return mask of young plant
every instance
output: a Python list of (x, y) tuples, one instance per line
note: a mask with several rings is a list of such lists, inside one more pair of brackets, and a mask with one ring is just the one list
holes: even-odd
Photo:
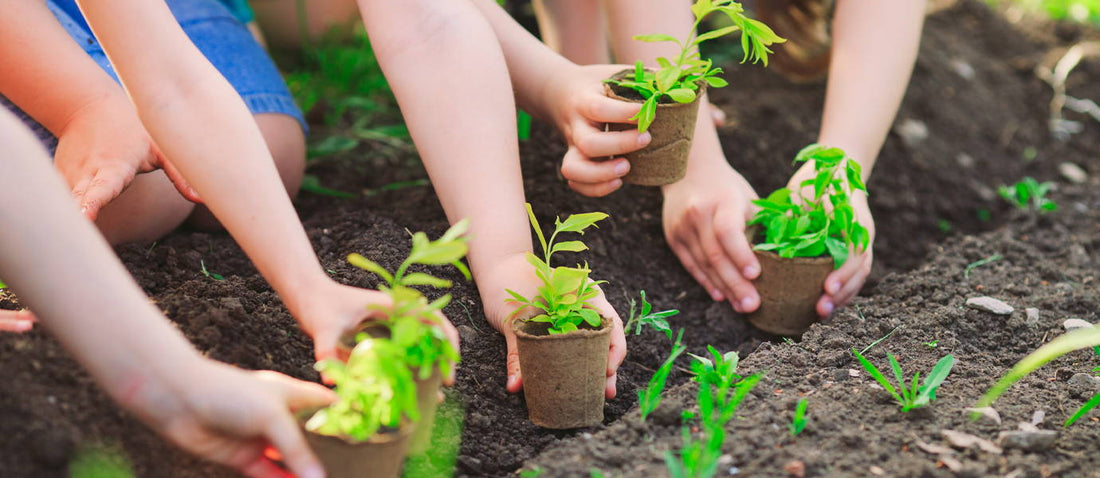
[(887, 352), (887, 357), (898, 385), (897, 387), (890, 383), (874, 364), (869, 361), (857, 350), (853, 347), (852, 351), (863, 367), (886, 391), (890, 393), (901, 407), (901, 411), (905, 412), (927, 405), (936, 399), (935, 393), (938, 388), (948, 376), (955, 363), (955, 358), (951, 355), (947, 355), (940, 359), (922, 383), (918, 385), (920, 373), (916, 373), (908, 384), (900, 365), (894, 356)]
[(589, 248), (581, 241), (554, 242), (560, 233), (569, 232), (583, 234), (587, 228), (608, 217), (605, 213), (597, 212), (571, 215), (563, 221), (555, 217), (555, 230), (547, 241), (530, 205), (526, 204), (529, 218), (543, 251), (543, 258), (528, 252), (527, 260), (534, 268), (543, 285), (538, 290), (538, 296), (528, 298), (510, 289), (505, 290), (512, 297), (510, 301), (520, 305), (511, 315), (509, 320), (526, 307), (543, 311), (527, 321), (549, 323), (549, 334), (562, 334), (576, 331), (583, 323), (595, 329), (603, 323), (599, 313), (590, 301), (599, 295), (598, 285), (606, 281), (593, 281), (589, 279), (590, 270), (586, 265), (574, 267), (551, 267), (552, 255), (559, 252), (582, 252)]
[(797, 403), (794, 414), (792, 418), (792, 422), (789, 425), (789, 430), (790, 436), (794, 437), (799, 435), (804, 430), (807, 423), (806, 414), (808, 406), (808, 401), (804, 398)]
[(629, 317), (625, 327), (627, 333), (633, 330), (634, 335), (640, 335), (644, 326), (649, 326), (655, 330), (664, 333), (671, 341), (672, 337), (672, 331), (668, 322), (667, 318), (677, 315), (680, 311), (675, 309), (658, 312), (652, 312), (652, 305), (647, 301), (645, 291), (640, 291), (641, 303), (640, 310), (636, 306), (636, 302), (631, 298), (630, 305)]
[(1055, 202), (1045, 197), (1054, 184), (1050, 182), (1040, 183), (1032, 177), (1026, 177), (1012, 185), (998, 187), (998, 194), (1005, 200), (1019, 209), (1024, 210), (1034, 209), (1040, 212), (1055, 211), (1059, 208)]
[[(349, 255), (348, 260), (352, 265), (377, 275), (386, 282), (379, 289), (389, 295), (393, 306), (379, 310), (388, 315), (387, 320), (379, 322), (389, 330), (388, 340), (406, 352), (403, 361), (416, 370), (420, 379), (428, 379), (436, 369), (445, 376), (459, 360), (458, 352), (447, 338), (443, 330), (439, 311), (451, 301), (451, 294), (446, 294), (431, 302), (412, 286), (427, 286), (441, 289), (453, 286), (451, 281), (420, 272), (408, 272), (412, 265), (453, 265), (467, 280), (471, 277), (468, 269), (461, 261), (468, 251), (467, 239), (464, 235), (468, 228), (468, 221), (462, 220), (449, 229), (437, 241), (430, 241), (425, 233), (419, 232), (412, 235), (412, 247), (409, 255), (394, 272), (390, 272), (377, 263), (357, 254)], [(366, 332), (359, 332), (355, 340), (361, 342), (370, 338)]]
[[(657, 72), (646, 71), (641, 60), (636, 63), (633, 76), (623, 80), (610, 79), (604, 81), (635, 90), (644, 100), (642, 108), (631, 120), (638, 120), (638, 132), (645, 132), (656, 117), (657, 104), (663, 102), (691, 103), (697, 98), (701, 83), (706, 82), (710, 87), (720, 88), (728, 85), (727, 81), (717, 76), (722, 73), (722, 68), (714, 67), (711, 59), (703, 60), (698, 50), (700, 44), (738, 31), (742, 32), (743, 63), (747, 61), (760, 62), (767, 66), (768, 54), (773, 52), (767, 46), (785, 41), (763, 23), (746, 17), (741, 3), (729, 0), (697, 0), (691, 8), (695, 21), (685, 41), (669, 35), (659, 34), (634, 36), (635, 40), (646, 42), (672, 42), (680, 48), (680, 54), (673, 60), (663, 57), (656, 58), (660, 68)], [(732, 25), (701, 33), (697, 32), (704, 19), (714, 13), (721, 13), (728, 17)]]
[(686, 351), (686, 347), (682, 345), (683, 329), (680, 329), (669, 356), (666, 360), (658, 369), (651, 378), (646, 388), (638, 391), (640, 413), (642, 421), (659, 406), (667, 379), (671, 371), (676, 359)]
[[(839, 268), (846, 262), (850, 250), (863, 251), (869, 246), (870, 236), (866, 228), (856, 220), (854, 209), (850, 203), (854, 191), (867, 191), (862, 179), (860, 165), (840, 149), (811, 144), (800, 151), (795, 158), (795, 163), (813, 161), (815, 176), (801, 183), (797, 192), (784, 188), (775, 191), (765, 199), (751, 201), (761, 208), (748, 224), (760, 226), (764, 234), (763, 240), (757, 242), (753, 249), (764, 251), (772, 251), (784, 258), (821, 256), (827, 253), (834, 259), (835, 268)], [(813, 197), (805, 197), (802, 191), (812, 187)]]
[[(1066, 354), (1075, 351), (1100, 346), (1100, 327), (1090, 327), (1071, 331), (1049, 342), (1027, 356), (1019, 362), (980, 399), (976, 407), (991, 406), (995, 400), (1016, 382), (1045, 364)], [(1100, 404), (1100, 394), (1093, 397), (1087, 402), (1072, 416), (1066, 421), (1065, 426), (1071, 425), (1091, 410)]]

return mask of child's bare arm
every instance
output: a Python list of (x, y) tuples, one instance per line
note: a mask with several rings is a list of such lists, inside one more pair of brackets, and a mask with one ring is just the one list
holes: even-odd
[(84, 366), (109, 395), (159, 433), (192, 453), (251, 474), (277, 470), (263, 454), (266, 442), (281, 450), (291, 467), (304, 476), (320, 477), (320, 470), (290, 412), (291, 407), (326, 404), (332, 400), (331, 392), (317, 385), (299, 382), (273, 372), (247, 372), (203, 358), (147, 299), (94, 227), (79, 215), (59, 178), (52, 171), (45, 152), (30, 133), (11, 113), (0, 111), (0, 198), (0, 273), (57, 339)]

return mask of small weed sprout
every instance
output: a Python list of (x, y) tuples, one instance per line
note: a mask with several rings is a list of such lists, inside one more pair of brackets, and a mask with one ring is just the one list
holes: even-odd
[(995, 254), (973, 262), (967, 265), (964, 271), (964, 278), (969, 280), (970, 273), (975, 269), (983, 266), (997, 261), (1003, 259), (1003, 256), (999, 254)]
[(200, 263), (201, 273), (206, 277), (216, 281), (223, 281), (225, 280), (223, 276), (218, 274), (209, 272), (205, 265), (204, 260), (200, 259)]
[(0, 290), (2, 290), (8, 288), (8, 287), (1, 279), (0, 281)]
[(721, 354), (711, 346), (707, 346), (710, 358), (692, 355), (695, 359), (692, 364), (692, 371), (699, 386), (697, 398), (699, 410), (698, 414), (687, 411), (683, 413), (685, 421), (698, 420), (703, 436), (695, 436), (687, 423), (682, 429), (683, 446), (678, 454), (671, 451), (665, 452), (665, 463), (672, 478), (699, 478), (715, 476), (725, 437), (725, 426), (734, 416), (736, 409), (760, 379), (760, 374), (743, 378), (736, 373), (738, 358), (737, 352)]
[(922, 383), (918, 385), (920, 376), (919, 372), (914, 375), (911, 381), (907, 382), (900, 365), (894, 356), (888, 353), (886, 354), (898, 386), (896, 387), (882, 374), (876, 366), (869, 361), (857, 350), (853, 348), (852, 352), (864, 368), (886, 391), (890, 393), (901, 407), (901, 411), (905, 412), (927, 405), (936, 399), (935, 392), (947, 377), (955, 363), (955, 358), (951, 355), (947, 355), (940, 359)]
[(629, 317), (624, 329), (628, 334), (632, 329), (634, 335), (641, 335), (644, 326), (649, 326), (655, 330), (665, 334), (671, 341), (672, 337), (672, 331), (668, 322), (668, 318), (679, 314), (679, 310), (674, 309), (657, 312), (652, 312), (652, 305), (647, 301), (644, 289), (640, 294), (641, 305), (639, 310), (635, 301), (631, 298), (630, 303)]
[(794, 437), (800, 435), (805, 428), (807, 423), (806, 414), (808, 406), (808, 400), (804, 398), (797, 403), (791, 422), (788, 427), (789, 429), (790, 436)]
[(549, 334), (562, 334), (575, 331), (584, 323), (596, 329), (603, 322), (599, 314), (590, 301), (599, 295), (598, 285), (606, 281), (593, 281), (589, 279), (590, 270), (586, 265), (574, 267), (550, 267), (553, 254), (560, 252), (582, 252), (589, 248), (581, 241), (554, 242), (559, 233), (568, 232), (583, 234), (587, 228), (608, 217), (605, 213), (597, 212), (572, 215), (563, 220), (555, 218), (555, 229), (547, 242), (530, 204), (526, 204), (529, 218), (544, 253), (542, 258), (528, 252), (527, 260), (535, 269), (537, 275), (544, 285), (539, 288), (539, 295), (530, 299), (510, 289), (505, 290), (511, 297), (510, 301), (520, 305), (509, 318), (514, 317), (527, 306), (543, 311), (528, 321), (550, 323)]
[(683, 329), (680, 329), (669, 356), (653, 375), (650, 380), (647, 387), (638, 391), (639, 401), (639, 408), (642, 421), (659, 406), (666, 383), (668, 377), (677, 358), (686, 351), (686, 347), (682, 345)]
[[(645, 100), (639, 113), (630, 119), (638, 121), (638, 132), (645, 132), (656, 117), (657, 105), (665, 98), (678, 103), (690, 103), (696, 100), (702, 81), (714, 88), (726, 87), (729, 83), (716, 75), (722, 74), (722, 68), (713, 67), (713, 60), (703, 60), (697, 47), (705, 41), (712, 40), (741, 30), (744, 56), (742, 61), (762, 62), (767, 67), (767, 55), (773, 52), (767, 46), (785, 41), (763, 23), (747, 17), (741, 4), (730, 0), (697, 0), (691, 8), (695, 21), (685, 42), (674, 37), (666, 34), (636, 35), (633, 40), (652, 43), (669, 42), (676, 44), (680, 49), (680, 54), (673, 60), (663, 57), (656, 58), (660, 68), (655, 72), (647, 71), (642, 61), (636, 62), (633, 76), (623, 80), (610, 79), (605, 81), (634, 90)], [(733, 25), (699, 34), (698, 29), (704, 19), (714, 13), (724, 14)]]
[(1034, 209), (1040, 212), (1056, 211), (1059, 205), (1045, 196), (1053, 186), (1053, 182), (1046, 182), (1040, 183), (1032, 177), (1026, 177), (1012, 185), (998, 187), (998, 194), (1009, 203), (1022, 210)]
[(938, 340), (933, 340), (926, 342), (922, 342), (922, 344), (930, 349), (934, 349), (938, 347)]
[(536, 478), (542, 475), (544, 471), (541, 467), (535, 466), (535, 467), (528, 469), (521, 470), (519, 473), (520, 478)]
[[(855, 218), (855, 211), (850, 203), (851, 195), (856, 191), (867, 192), (861, 174), (861, 166), (840, 149), (814, 144), (800, 150), (795, 159), (795, 163), (813, 161), (816, 177), (801, 182), (797, 193), (788, 188), (781, 188), (765, 198), (751, 201), (761, 208), (748, 224), (762, 227), (764, 238), (754, 246), (755, 250), (772, 251), (784, 258), (821, 256), (827, 253), (832, 257), (836, 268), (846, 263), (850, 250), (865, 251), (870, 242), (869, 231)], [(813, 186), (813, 197), (803, 197), (801, 189)]]

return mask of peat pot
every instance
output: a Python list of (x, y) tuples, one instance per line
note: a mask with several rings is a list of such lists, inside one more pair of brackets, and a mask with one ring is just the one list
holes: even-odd
[(552, 335), (548, 333), (549, 324), (517, 320), (514, 326), (523, 378), (523, 388), (530, 419), (535, 425), (552, 429), (568, 429), (598, 425), (603, 422), (607, 362), (610, 344), (611, 320), (602, 316), (603, 322), (598, 329), (582, 329), (566, 334)]
[(304, 429), (304, 423), (313, 412), (301, 416), (302, 428), (306, 441), (325, 469), (327, 478), (395, 478), (399, 476), (407, 454), (407, 450), (412, 429), (406, 426), (398, 430), (380, 432), (365, 442), (356, 442), (343, 438), (318, 434)]
[(760, 276), (753, 282), (760, 296), (760, 308), (747, 316), (750, 323), (759, 329), (772, 334), (787, 336), (799, 336), (813, 324), (819, 320), (815, 307), (823, 292), (823, 285), (827, 276), (834, 270), (834, 260), (829, 255), (809, 258), (783, 258), (770, 251), (754, 251), (761, 266)]
[[(690, 151), (696, 123), (700, 100), (706, 90), (706, 84), (701, 82), (696, 99), (690, 103), (658, 103), (656, 116), (648, 131), (652, 136), (650, 144), (643, 149), (624, 155), (631, 167), (627, 175), (622, 178), (624, 182), (644, 186), (659, 186), (675, 183), (685, 176), (687, 169), (688, 155)], [(605, 87), (605, 95), (618, 100), (642, 104), (643, 98), (634, 90), (607, 83)], [(608, 129), (614, 131), (636, 129), (637, 125), (623, 124), (609, 124)], [(635, 72), (632, 68), (613, 75), (611, 79), (624, 79)]]

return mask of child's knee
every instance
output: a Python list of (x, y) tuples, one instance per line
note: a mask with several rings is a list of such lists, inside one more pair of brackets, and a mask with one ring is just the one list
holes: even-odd
[(282, 114), (259, 114), (255, 117), (276, 165), (283, 183), (291, 197), (295, 197), (298, 192), (304, 174), (306, 154), (305, 137), (301, 127), (295, 118)]

